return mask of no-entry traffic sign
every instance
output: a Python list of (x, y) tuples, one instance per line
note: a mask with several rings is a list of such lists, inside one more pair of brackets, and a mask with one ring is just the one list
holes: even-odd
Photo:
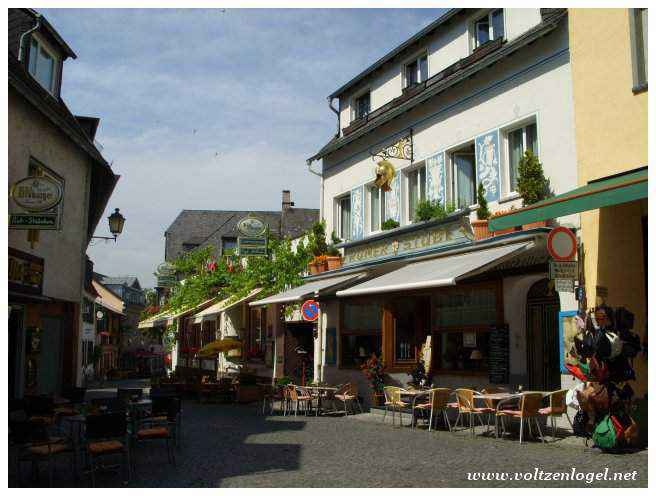
[(557, 261), (567, 261), (571, 260), (575, 257), (577, 249), (577, 242), (576, 237), (572, 231), (565, 227), (560, 226), (551, 230), (547, 239), (547, 248), (550, 255)]
[(303, 303), (301, 308), (301, 312), (302, 318), (306, 321), (312, 322), (317, 320), (319, 316), (319, 305), (316, 301), (312, 300), (308, 300)]

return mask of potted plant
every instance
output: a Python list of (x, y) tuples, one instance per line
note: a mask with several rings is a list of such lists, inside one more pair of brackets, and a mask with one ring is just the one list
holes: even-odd
[[(523, 200), (523, 206), (531, 205), (539, 202), (551, 196), (549, 180), (545, 178), (542, 165), (536, 156), (530, 150), (526, 150), (518, 165), (517, 191), (521, 196)], [(546, 227), (550, 224), (550, 220), (544, 220), (524, 225), (523, 228), (525, 230), (540, 227)]]
[(372, 391), (372, 402), (374, 406), (380, 406), (384, 404), (384, 374), (386, 366), (382, 360), (377, 357), (375, 353), (372, 353), (369, 359), (363, 364), (360, 367), (368, 380)]
[(485, 189), (482, 183), (479, 183), (477, 194), (477, 199), (478, 207), (476, 211), (477, 216), (477, 220), (472, 221), (471, 224), (474, 232), (475, 240), (481, 240), (490, 237), (490, 233), (488, 229), (488, 221), (490, 214), (485, 196)]
[(326, 241), (325, 226), (325, 221), (314, 223), (310, 237), (309, 248), (314, 257), (309, 264), (310, 275), (315, 275), (327, 270), (326, 256), (328, 249)]
[(343, 241), (335, 235), (334, 230), (331, 235), (331, 243), (332, 244), (328, 245), (326, 259), (327, 267), (327, 271), (339, 269), (342, 265), (342, 260), (340, 250), (335, 246)]

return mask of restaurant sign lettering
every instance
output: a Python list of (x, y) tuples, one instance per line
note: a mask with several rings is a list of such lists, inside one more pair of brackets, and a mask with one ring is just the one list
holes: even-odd
[(41, 295), (42, 291), (44, 271), (44, 259), (9, 247), (8, 252), (8, 282), (9, 290), (24, 293), (36, 295)]
[(404, 233), (400, 233), (396, 236), (387, 236), (381, 239), (374, 239), (364, 244), (358, 244), (344, 249), (344, 265), (360, 263), (380, 259), (397, 257), (436, 248), (459, 244), (472, 239), (472, 231), (467, 218), (463, 217), (452, 223), (438, 225)]

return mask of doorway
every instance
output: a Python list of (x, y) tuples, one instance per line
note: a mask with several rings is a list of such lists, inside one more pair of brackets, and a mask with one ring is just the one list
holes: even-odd
[(291, 377), (295, 383), (305, 384), (312, 381), (314, 373), (313, 361), (314, 355), (314, 334), (315, 324), (307, 323), (301, 323), (297, 324), (287, 324), (285, 336), (285, 375)]
[(49, 317), (42, 317), (43, 331), (41, 334), (41, 339), (38, 368), (37, 371), (37, 384), (38, 394), (59, 394), (61, 391), (62, 369), (62, 337), (63, 323), (61, 318)]
[(560, 376), (559, 335), (559, 327), (558, 316), (560, 309), (560, 301), (557, 293), (549, 283), (549, 279), (542, 279), (531, 286), (527, 296), (527, 349), (528, 389), (544, 391), (559, 389), (561, 382)]

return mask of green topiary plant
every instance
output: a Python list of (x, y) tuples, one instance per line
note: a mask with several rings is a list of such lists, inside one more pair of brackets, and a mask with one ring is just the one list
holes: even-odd
[(550, 196), (549, 181), (545, 178), (542, 165), (531, 150), (527, 150), (522, 157), (518, 165), (517, 191), (523, 199), (523, 206), (534, 204)]
[(393, 219), (388, 219), (382, 223), (381, 227), (383, 231), (390, 230), (397, 228), (400, 226), (399, 222)]
[(315, 257), (326, 255), (328, 250), (328, 246), (326, 242), (325, 221), (323, 220), (320, 222), (315, 223), (312, 227), (312, 234), (309, 248)]
[(487, 201), (485, 197), (485, 190), (483, 184), (479, 183), (477, 194), (477, 200), (478, 206), (477, 211), (477, 216), (478, 220), (485, 220), (489, 219), (490, 215), (490, 210), (489, 212)]

